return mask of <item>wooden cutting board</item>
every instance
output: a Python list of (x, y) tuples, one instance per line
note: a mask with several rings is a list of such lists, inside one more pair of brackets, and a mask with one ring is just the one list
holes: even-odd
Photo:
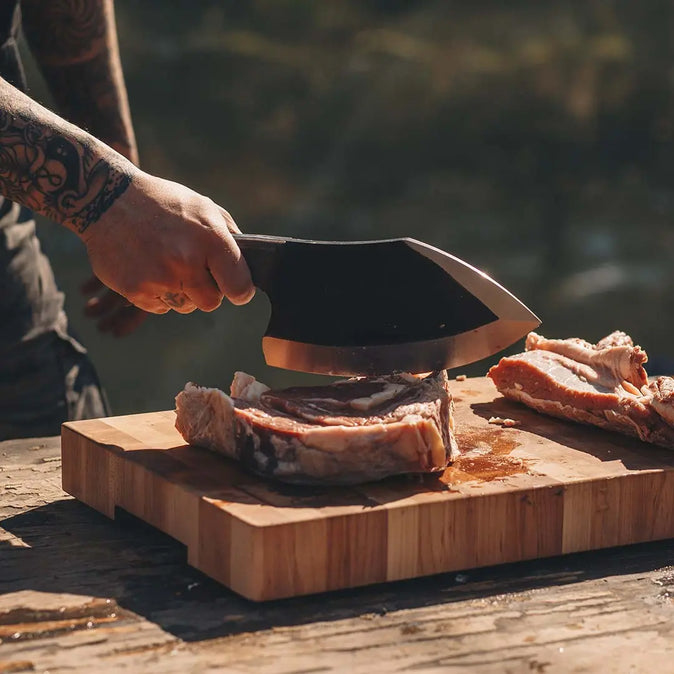
[[(66, 423), (62, 431), (63, 490), (112, 518), (120, 507), (186, 544), (188, 563), (249, 599), (266, 600), (606, 547), (674, 537), (674, 453), (605, 431), (548, 418), (502, 398), (487, 378), (452, 381), (460, 447), (465, 455), (441, 476), (399, 477), (352, 488), (294, 488), (250, 475), (226, 458), (186, 445), (174, 427), (174, 412), (168, 411)], [(493, 416), (514, 418), (520, 424), (512, 429), (488, 423)]]

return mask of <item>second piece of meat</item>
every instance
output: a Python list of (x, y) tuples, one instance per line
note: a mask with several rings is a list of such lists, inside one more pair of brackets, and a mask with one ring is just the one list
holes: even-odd
[(674, 414), (671, 378), (660, 378), (657, 382), (649, 384), (644, 365), (647, 361), (647, 354), (624, 333), (617, 331), (595, 344), (577, 338), (565, 339), (548, 339), (531, 332), (526, 339), (526, 352), (503, 358), (488, 373), (499, 391), (507, 398), (518, 401), (542, 413), (631, 435), (648, 442), (674, 449), (674, 429), (671, 424)]

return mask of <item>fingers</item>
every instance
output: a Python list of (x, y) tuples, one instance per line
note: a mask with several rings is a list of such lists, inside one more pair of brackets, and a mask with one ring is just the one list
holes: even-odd
[[(144, 321), (147, 316), (145, 312), (132, 305), (122, 296), (106, 288), (96, 277), (92, 277), (82, 286), (82, 290), (88, 294), (93, 293), (96, 285), (99, 294), (89, 299), (85, 304), (84, 313), (86, 317), (96, 320), (98, 330), (103, 333), (111, 333), (116, 337), (122, 337), (131, 333)], [(105, 292), (99, 293), (101, 288), (105, 288)]]
[[(133, 301), (136, 306), (150, 313), (163, 314), (171, 310), (184, 314), (188, 314), (198, 309), (205, 311), (211, 311), (218, 307), (222, 300), (221, 294), (212, 277), (204, 270), (204, 282), (186, 287), (181, 281), (180, 290), (164, 292), (152, 298), (144, 297), (134, 297)], [(90, 300), (86, 310), (89, 316), (99, 316), (110, 311), (113, 304), (106, 298), (98, 300)]]
[(236, 223), (230, 213), (222, 207), (218, 206), (218, 208), (222, 216), (225, 221), (230, 232), (235, 233), (241, 233), (241, 231), (238, 227)]
[(207, 268), (203, 268), (189, 283), (181, 284), (183, 291), (199, 310), (209, 312), (218, 308), (222, 304), (223, 295), (218, 286), (215, 280)]
[(164, 303), (168, 308), (180, 313), (186, 314), (194, 311), (197, 307), (192, 300), (183, 290), (174, 292), (170, 291), (159, 296), (160, 301)]
[(208, 261), (208, 269), (220, 291), (232, 304), (239, 305), (245, 304), (251, 300), (255, 293), (255, 289), (251, 278), (250, 271), (242, 254), (231, 233), (233, 227), (235, 232), (239, 231), (231, 217), (224, 209), (220, 209), (223, 213), (229, 230), (220, 234), (220, 242), (209, 250)]
[(236, 254), (231, 249), (213, 250), (208, 258), (209, 272), (215, 280), (220, 291), (233, 305), (242, 305), (248, 303), (254, 295), (255, 291), (247, 264), (240, 253)]
[(98, 330), (104, 333), (111, 333), (116, 337), (123, 337), (129, 334), (138, 328), (146, 318), (148, 314), (134, 306), (121, 306), (105, 316), (97, 323)]
[(171, 310), (171, 308), (157, 297), (152, 298), (146, 297), (135, 297), (133, 300), (133, 304), (137, 307), (149, 313), (158, 314), (164, 314)]
[(123, 306), (126, 304), (126, 300), (112, 291), (108, 291), (99, 296), (91, 298), (85, 304), (84, 312), (87, 317), (96, 319), (109, 313), (114, 310)]

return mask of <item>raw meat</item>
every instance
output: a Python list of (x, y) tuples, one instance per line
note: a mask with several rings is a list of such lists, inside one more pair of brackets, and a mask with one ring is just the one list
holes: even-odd
[(422, 378), (402, 374), (383, 377), (350, 379), (319, 387), (299, 387), (273, 391), (245, 373), (237, 372), (232, 383), (229, 397), (219, 389), (200, 387), (190, 382), (176, 398), (176, 427), (188, 443), (204, 447), (238, 460), (254, 472), (288, 482), (312, 484), (351, 484), (373, 480), (400, 473), (441, 471), (459, 454), (453, 431), (453, 404), (445, 371)]
[(576, 338), (559, 340), (545, 338), (533, 332), (527, 336), (525, 353), (503, 358), (488, 373), (501, 393), (507, 398), (518, 401), (543, 413), (620, 432), (665, 447), (674, 448), (674, 380), (664, 376), (649, 384), (644, 365), (647, 361), (647, 354), (624, 333), (617, 331), (594, 344)]

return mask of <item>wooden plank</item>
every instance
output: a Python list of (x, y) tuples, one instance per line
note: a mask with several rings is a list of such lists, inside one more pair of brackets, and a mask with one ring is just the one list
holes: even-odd
[[(674, 455), (625, 437), (544, 417), (500, 398), (488, 379), (453, 382), (461, 458), (440, 476), (400, 477), (347, 489), (306, 488), (277, 484), (253, 476), (219, 455), (185, 445), (174, 427), (174, 413), (161, 412), (66, 424), (63, 433), (63, 485), (67, 491), (110, 517), (119, 506), (187, 545), (189, 563), (243, 595), (256, 600), (279, 598), (651, 540), (674, 536)], [(508, 416), (520, 422), (515, 428), (500, 428), (488, 423), (490, 416)]]

